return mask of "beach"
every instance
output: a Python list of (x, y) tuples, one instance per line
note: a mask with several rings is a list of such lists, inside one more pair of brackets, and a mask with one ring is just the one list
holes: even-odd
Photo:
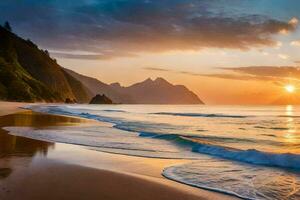
[[(235, 199), (234, 197), (223, 194), (189, 186), (166, 179), (161, 175), (164, 168), (170, 166), (190, 162), (189, 160), (179, 159), (170, 159), (148, 158), (108, 153), (96, 151), (75, 145), (49, 142), (9, 135), (8, 131), (0, 130), (0, 199), (6, 200), (21, 199), (104, 199), (110, 200), (124, 199), (137, 200), (156, 199), (160, 200), (175, 199), (181, 200), (206, 199)], [(105, 127), (104, 123), (72, 117), (59, 116), (44, 114), (40, 114), (18, 108), (26, 104), (20, 103), (16, 103), (0, 102), (1, 127), (8, 126), (28, 126), (41, 128), (55, 126), (84, 126), (88, 124), (94, 124)]]

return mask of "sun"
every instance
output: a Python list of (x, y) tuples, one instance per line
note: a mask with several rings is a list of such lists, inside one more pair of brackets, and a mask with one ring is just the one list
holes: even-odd
[(288, 93), (291, 93), (295, 92), (295, 86), (290, 84), (289, 84), (284, 87), (285, 89)]

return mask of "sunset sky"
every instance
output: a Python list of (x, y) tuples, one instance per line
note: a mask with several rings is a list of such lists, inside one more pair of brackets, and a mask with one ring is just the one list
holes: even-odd
[[(300, 18), (300, 1), (296, 0), (148, 0), (63, 0), (1, 0), (0, 5), (2, 9), (0, 13), (0, 22), (9, 21), (15, 33), (25, 38), (29, 38), (44, 49), (48, 49), (51, 56), (57, 58), (59, 64), (83, 74), (94, 77), (107, 83), (118, 82), (126, 86), (143, 80), (149, 77), (162, 77), (173, 83), (185, 85), (199, 96), (205, 102), (209, 104), (263, 104), (278, 103), (300, 99), (300, 65), (300, 29), (298, 25)], [(296, 86), (295, 92), (290, 93), (285, 90), (287, 83)]]

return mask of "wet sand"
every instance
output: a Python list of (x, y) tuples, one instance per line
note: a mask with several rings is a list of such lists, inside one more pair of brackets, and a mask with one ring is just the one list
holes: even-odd
[(6, 115), (10, 114), (15, 113), (21, 110), (21, 109), (19, 108), (23, 106), (27, 104), (23, 103), (13, 102), (8, 102), (0, 101), (0, 116)]
[[(164, 159), (145, 158), (121, 155), (99, 152), (75, 145), (64, 144), (41, 141), (11, 135), (6, 131), (0, 128), (0, 199), (11, 200), (20, 199), (25, 200), (46, 199), (92, 199), (115, 200), (119, 199), (138, 200), (162, 200), (217, 199), (235, 199), (234, 197), (189, 186), (172, 181), (162, 177), (161, 172), (165, 167), (186, 162), (186, 160)], [(30, 111), (23, 111), (17, 108), (22, 104), (14, 103), (10, 104), (5, 102), (5, 106), (1, 101), (0, 106), (0, 115), (10, 114), (0, 117), (0, 127), (9, 126), (27, 126), (41, 128), (48, 128), (52, 126), (83, 126), (95, 123), (100, 126), (106, 126), (106, 124), (89, 120), (67, 117), (34, 113)], [(9, 108), (6, 113), (5, 108)], [(9, 113), (17, 112), (19, 113), (11, 114)]]

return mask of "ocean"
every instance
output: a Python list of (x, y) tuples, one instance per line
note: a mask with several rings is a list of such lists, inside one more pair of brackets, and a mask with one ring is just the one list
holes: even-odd
[(6, 129), (17, 135), (42, 140), (81, 145), (94, 150), (128, 155), (169, 159), (187, 159), (190, 161), (182, 165), (171, 166), (163, 170), (162, 175), (169, 179), (193, 186), (226, 193), (246, 199), (268, 199), (272, 200), (295, 199), (300, 199), (300, 107), (296, 106), (216, 106), (194, 105), (54, 105), (41, 104), (27, 106), (26, 108), (38, 112), (73, 116), (106, 122), (107, 126), (89, 126), (43, 129), (20, 127), (6, 127)]

